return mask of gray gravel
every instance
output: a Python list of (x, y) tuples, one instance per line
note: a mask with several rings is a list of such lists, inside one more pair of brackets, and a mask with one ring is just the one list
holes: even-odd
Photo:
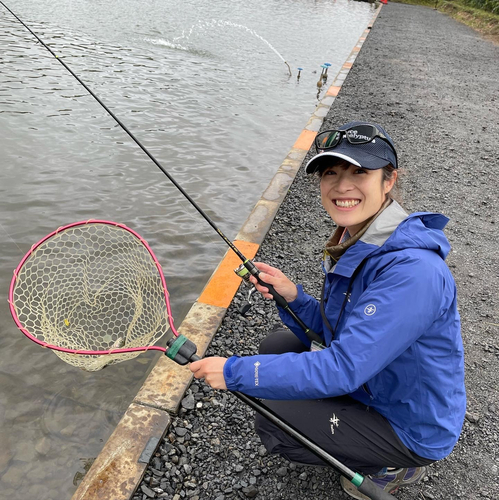
[[(499, 153), (498, 76), (499, 48), (484, 40), (472, 30), (429, 8), (389, 3), (382, 11), (322, 128), (333, 127), (353, 119), (366, 119), (380, 123), (389, 131), (398, 146), (400, 162), (406, 173), (403, 183), (403, 203), (408, 211), (426, 210), (442, 212), (451, 218), (446, 232), (453, 246), (448, 262), (456, 278), (466, 354), (468, 411), (461, 439), (450, 457), (430, 467), (428, 479), (420, 485), (400, 490), (398, 499), (499, 499), (499, 359), (497, 281), (499, 267), (497, 250)], [(349, 498), (340, 490), (338, 474), (334, 470), (291, 465), (279, 457), (267, 455), (254, 431), (252, 411), (229, 393), (212, 390), (201, 381), (192, 384), (167, 436), (152, 461), (134, 499), (143, 500), (151, 498), (226, 500), (240, 498), (323, 500)], [(258, 255), (258, 259), (279, 267), (313, 294), (319, 294), (321, 248), (332, 229), (330, 220), (321, 207), (316, 183), (300, 171)], [(271, 326), (279, 320), (273, 304), (260, 298), (245, 319), (236, 312), (247, 290), (242, 288), (234, 300), (209, 351), (209, 355), (253, 354)]]

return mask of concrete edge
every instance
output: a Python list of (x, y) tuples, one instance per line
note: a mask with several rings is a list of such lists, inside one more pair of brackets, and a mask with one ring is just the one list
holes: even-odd
[[(73, 496), (71, 500), (129, 500), (133, 496), (143, 477), (151, 457), (171, 424), (170, 414), (175, 415), (192, 380), (192, 375), (189, 369), (173, 363), (165, 356), (161, 356)], [(381, 9), (381, 4), (376, 10), (371, 20), (291, 149), (240, 230), (234, 243), (246, 257), (252, 259), (256, 254), (275, 217), (276, 213), (285, 197), (327, 114), (339, 92)], [(190, 309), (178, 330), (197, 345), (199, 355), (203, 356), (216, 333), (242, 281), (233, 271), (241, 262), (229, 248), (198, 299)]]

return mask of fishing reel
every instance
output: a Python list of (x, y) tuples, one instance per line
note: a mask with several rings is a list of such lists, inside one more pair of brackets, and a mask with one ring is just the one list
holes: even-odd
[(245, 267), (244, 262), (237, 267), (234, 271), (238, 276), (242, 278), (245, 284), (250, 287), (247, 297), (246, 301), (240, 306), (239, 313), (244, 317), (253, 304), (252, 299), (253, 294), (257, 291), (254, 285), (251, 283), (250, 278), (251, 274), (249, 270)]

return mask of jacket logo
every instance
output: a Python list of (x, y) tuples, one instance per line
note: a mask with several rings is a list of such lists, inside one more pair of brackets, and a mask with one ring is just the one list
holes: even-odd
[(365, 315), (370, 316), (374, 315), (376, 311), (376, 307), (374, 304), (370, 304), (365, 307), (364, 312)]
[(254, 368), (254, 384), (255, 386), (259, 386), (259, 367), (261, 363), (257, 361), (257, 362), (254, 363), (255, 370)]
[(339, 427), (340, 420), (333, 412), (333, 416), (329, 419), (331, 432), (334, 436), (335, 430), (335, 426), (338, 427)]

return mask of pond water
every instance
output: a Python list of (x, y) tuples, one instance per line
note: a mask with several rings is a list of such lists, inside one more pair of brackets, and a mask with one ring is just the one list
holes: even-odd
[[(0, 4), (0, 305), (0, 499), (69, 500), (88, 460), (97, 455), (148, 374), (157, 356), (150, 353), (95, 373), (86, 373), (63, 363), (55, 355), (29, 342), (15, 327), (8, 310), (7, 293), (13, 270), (33, 243), (63, 224), (98, 217), (127, 224), (149, 241), (163, 268), (170, 290), (175, 321), (178, 326), (227, 249), (224, 243), (144, 154), (66, 70)], [(86, 0), (17, 0), (8, 6), (42, 38), (127, 126), (229, 238), (233, 239), (311, 115), (318, 99), (316, 83), (323, 63), (329, 62), (331, 79), (338, 72), (374, 13), (370, 4), (343, 0), (255, 0), (251, 2), (234, 0)], [(298, 81), (297, 68), (304, 68)]]

